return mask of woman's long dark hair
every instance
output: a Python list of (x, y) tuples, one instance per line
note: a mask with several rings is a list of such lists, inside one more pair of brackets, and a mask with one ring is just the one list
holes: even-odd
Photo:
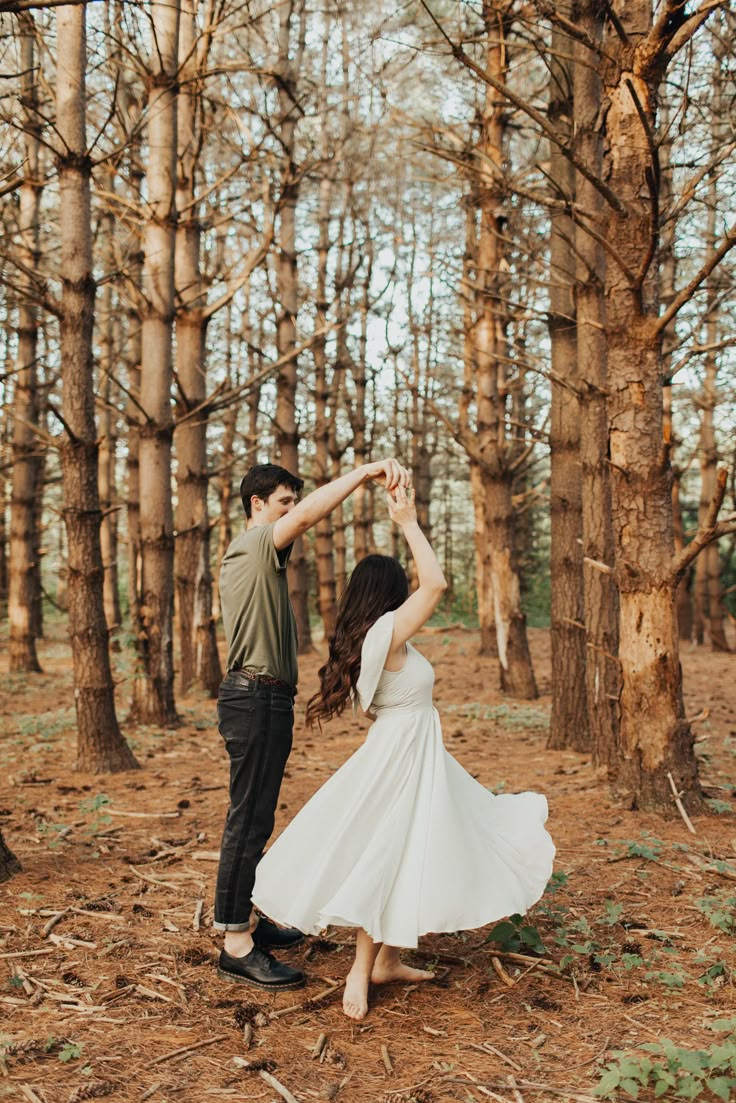
[(339, 603), (335, 631), (330, 643), (328, 661), (319, 671), (320, 689), (307, 703), (306, 722), (308, 727), (342, 713), (356, 685), (360, 671), (362, 646), (368, 629), (386, 612), (397, 609), (407, 599), (409, 590), (405, 571), (396, 558), (371, 553), (357, 564)]

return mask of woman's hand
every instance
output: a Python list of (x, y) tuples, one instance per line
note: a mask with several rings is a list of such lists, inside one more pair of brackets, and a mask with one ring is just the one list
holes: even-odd
[(378, 461), (365, 465), (365, 477), (386, 486), (387, 491), (392, 492), (398, 487), (407, 488), (410, 482), (410, 473), (395, 459), (391, 458), (386, 460)]
[(389, 516), (393, 522), (402, 527), (417, 521), (417, 516), (414, 502), (415, 494), (413, 488), (406, 488), (400, 484), (396, 489), (389, 493), (387, 497)]

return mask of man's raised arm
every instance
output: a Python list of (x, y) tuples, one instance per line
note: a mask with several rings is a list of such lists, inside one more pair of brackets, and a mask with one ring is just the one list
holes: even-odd
[(400, 486), (408, 487), (410, 483), (410, 473), (395, 459), (388, 459), (362, 465), (309, 494), (274, 525), (273, 538), (276, 549), (281, 550), (293, 543), (295, 539), (329, 514), (359, 486), (370, 480), (376, 481), (391, 491)]

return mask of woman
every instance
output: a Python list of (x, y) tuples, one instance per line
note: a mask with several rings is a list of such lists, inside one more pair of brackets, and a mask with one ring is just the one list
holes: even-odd
[(410, 596), (402, 565), (388, 556), (369, 555), (357, 565), (342, 599), (327, 662), (320, 672), (320, 690), (307, 705), (307, 724), (340, 714), (352, 696), (373, 721), (364, 744), (312, 798), (273, 845), (259, 865), (253, 900), (267, 915), (312, 934), (330, 925), (357, 927), (356, 956), (346, 981), (343, 1006), (347, 1016), (358, 1021), (367, 1015), (369, 983), (430, 980), (433, 973), (404, 966), (397, 947), (415, 947), (420, 934), (476, 928), (513, 913), (522, 913), (541, 897), (552, 870), (554, 846), (545, 829), (547, 800), (539, 794), (495, 795), (476, 782), (443, 747), (439, 717), (432, 704), (433, 669), (408, 641), (433, 614), (447, 586), (442, 570), (417, 521), (412, 492), (399, 487), (388, 497), (389, 516), (402, 530), (414, 558), (419, 586)]

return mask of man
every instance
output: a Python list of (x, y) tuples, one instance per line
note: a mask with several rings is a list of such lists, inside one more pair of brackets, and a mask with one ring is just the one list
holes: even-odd
[(227, 673), (218, 694), (218, 722), (230, 759), (230, 804), (224, 829), (216, 889), (214, 928), (225, 932), (225, 945), (220, 957), (219, 974), (226, 979), (272, 990), (297, 987), (304, 983), (304, 973), (277, 961), (267, 950), (294, 946), (304, 938), (299, 930), (281, 927), (252, 913), (251, 898), (257, 864), (271, 834), (283, 773), (292, 743), (294, 698), (297, 680), (297, 646), (295, 621), (289, 598), (286, 570), (293, 541), (330, 513), (358, 487), (371, 479), (391, 489), (409, 485), (409, 473), (394, 459), (363, 465), (297, 501), (304, 482), (277, 464), (252, 467), (241, 482), (241, 496), (247, 519), (246, 529), (227, 549), (220, 572), (221, 609), (228, 646)]

